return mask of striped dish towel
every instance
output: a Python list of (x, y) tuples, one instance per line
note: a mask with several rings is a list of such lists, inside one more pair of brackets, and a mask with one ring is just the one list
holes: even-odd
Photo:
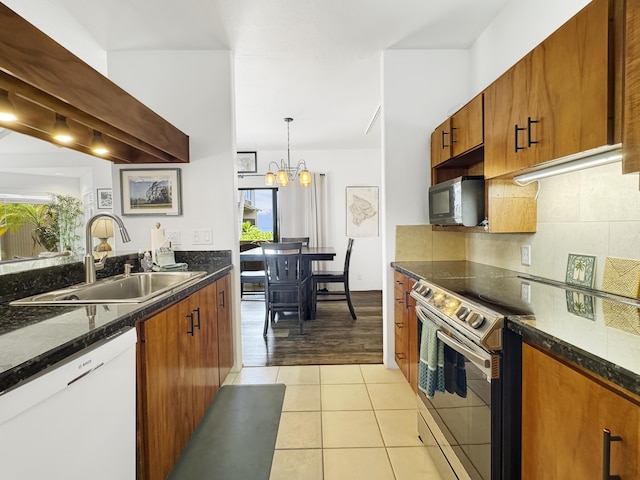
[(438, 327), (430, 321), (422, 322), (422, 332), (420, 346), (420, 357), (418, 375), (418, 388), (425, 393), (429, 399), (434, 397), (436, 391), (445, 392), (444, 359), (444, 343), (437, 338)]

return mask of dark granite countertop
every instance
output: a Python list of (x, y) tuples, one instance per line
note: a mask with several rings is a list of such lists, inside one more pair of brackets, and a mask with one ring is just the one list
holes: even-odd
[[(207, 271), (208, 275), (183, 288), (138, 304), (103, 304), (88, 306), (12, 306), (7, 303), (12, 300), (82, 282), (83, 264), (74, 263), (10, 275), (0, 275), (0, 393), (19, 385), (34, 375), (98, 341), (134, 326), (135, 322), (175, 302), (185, 298), (228, 273), (232, 268), (230, 251), (209, 252), (176, 252), (176, 262), (187, 262), (191, 271)], [(123, 263), (138, 259), (136, 255), (115, 258), (105, 266), (105, 271), (100, 273), (101, 277), (114, 275), (123, 271)]]
[[(522, 282), (530, 284), (532, 301), (527, 303), (495, 305), (494, 310), (501, 311), (507, 318), (507, 328), (521, 335), (524, 340), (556, 353), (570, 361), (640, 396), (640, 308), (632, 305), (621, 304), (596, 296), (591, 296), (534, 281), (535, 277), (526, 278), (526, 274), (466, 261), (443, 261), (439, 262), (394, 262), (391, 267), (417, 280), (423, 278), (452, 291), (465, 291), (474, 295), (481, 291), (493, 293), (511, 288), (519, 289)], [(578, 296), (587, 309), (578, 309), (574, 299)]]

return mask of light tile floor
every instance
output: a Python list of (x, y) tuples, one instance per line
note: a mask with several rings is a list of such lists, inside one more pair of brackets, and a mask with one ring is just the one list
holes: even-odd
[(438, 450), (436, 445), (425, 445), (417, 438), (417, 398), (399, 370), (388, 370), (382, 365), (333, 365), (319, 366), (248, 367), (235, 374), (231, 373), (226, 383), (241, 384), (283, 383), (287, 385), (271, 473), (270, 480), (335, 480), (352, 479), (385, 480), (444, 480), (437, 470), (430, 453)]

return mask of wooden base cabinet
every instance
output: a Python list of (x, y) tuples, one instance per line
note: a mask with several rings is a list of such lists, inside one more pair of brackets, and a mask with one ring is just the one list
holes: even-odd
[(233, 366), (234, 361), (233, 354), (233, 337), (232, 328), (231, 301), (231, 289), (230, 276), (227, 275), (216, 282), (216, 310), (218, 333), (218, 356), (219, 378), (219, 385), (223, 384)]
[[(147, 480), (165, 479), (169, 473), (218, 390), (223, 379), (231, 367), (233, 356), (231, 334), (231, 314), (229, 304), (229, 274), (214, 283), (207, 286), (174, 305), (138, 323), (138, 376), (139, 478)], [(221, 361), (225, 372), (221, 377), (220, 368)]]
[(613, 439), (620, 437), (621, 441), (610, 441), (609, 475), (622, 480), (640, 479), (640, 398), (606, 383), (603, 379), (564, 362), (528, 344), (523, 344), (522, 355), (522, 480), (565, 479), (593, 479), (608, 478), (603, 475), (604, 460), (604, 429), (609, 430)]
[(394, 320), (395, 342), (395, 355), (396, 363), (411, 386), (417, 393), (418, 365), (417, 328), (417, 318), (415, 310), (415, 301), (409, 294), (414, 282), (407, 276), (396, 271), (394, 274)]

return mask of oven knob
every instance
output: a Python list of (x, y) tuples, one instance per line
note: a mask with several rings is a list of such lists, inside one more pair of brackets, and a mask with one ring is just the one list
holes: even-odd
[(433, 292), (429, 287), (425, 286), (424, 287), (421, 293), (421, 294), (424, 298), (428, 299), (432, 296)]
[(484, 320), (485, 320), (483, 316), (477, 313), (473, 312), (467, 318), (467, 322), (472, 328), (476, 329), (480, 327), (484, 322)]
[(459, 320), (464, 321), (469, 314), (470, 313), (470, 309), (466, 307), (462, 306), (464, 307), (461, 307), (456, 311), (455, 315)]

